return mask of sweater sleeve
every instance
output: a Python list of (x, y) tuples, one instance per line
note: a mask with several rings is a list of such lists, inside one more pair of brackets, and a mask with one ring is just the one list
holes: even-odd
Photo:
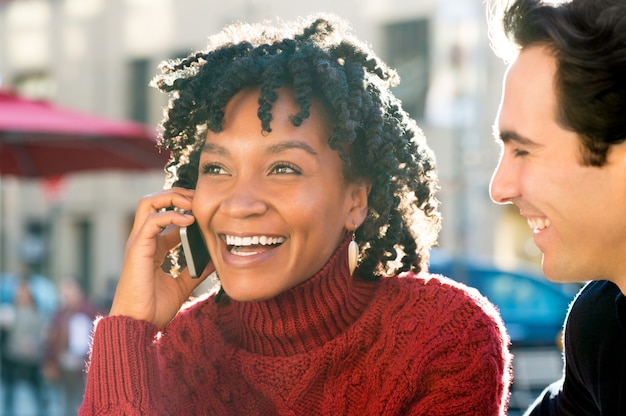
[(422, 374), (427, 391), (406, 413), (411, 415), (432, 416), (462, 415), (467, 416), (499, 416), (507, 413), (511, 372), (511, 356), (508, 349), (509, 339), (502, 321), (495, 307), (477, 293), (471, 293), (470, 297), (458, 296), (450, 300), (450, 305), (455, 305), (448, 311), (450, 318), (445, 322), (440, 324), (439, 333), (430, 343), (432, 350), (425, 356), (427, 369)]
[(160, 404), (161, 399), (156, 349), (154, 339), (157, 329), (148, 322), (138, 321), (131, 318), (117, 317), (97, 318), (95, 325), (84, 399), (79, 411), (79, 416), (94, 415), (160, 415), (165, 414)]

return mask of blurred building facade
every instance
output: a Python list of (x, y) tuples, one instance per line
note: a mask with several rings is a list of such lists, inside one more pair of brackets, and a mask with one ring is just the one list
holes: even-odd
[[(453, 253), (493, 259), (507, 266), (520, 261), (537, 261), (529, 230), (509, 208), (493, 205), (487, 192), (490, 178), (497, 161), (498, 149), (492, 137), (491, 128), (499, 101), (504, 64), (489, 50), (483, 0), (319, 0), (307, 3), (282, 0), (107, 0), (0, 0), (0, 87), (9, 87), (26, 96), (47, 99), (64, 106), (110, 117), (132, 119), (156, 127), (161, 118), (166, 97), (147, 86), (161, 60), (183, 56), (204, 46), (207, 36), (220, 30), (224, 25), (237, 20), (290, 19), (316, 12), (333, 12), (351, 22), (357, 36), (371, 44), (376, 52), (400, 73), (402, 82), (395, 92), (424, 131), (437, 157), (440, 172), (442, 209), (444, 220), (439, 247)], [(43, 272), (54, 280), (71, 275), (82, 280), (89, 294), (102, 298), (108, 296), (121, 268), (124, 248), (139, 197), (163, 187), (163, 172), (132, 173), (115, 172), (73, 175), (50, 180), (24, 180), (8, 177), (0, 178), (1, 272), (18, 273), (25, 260), (38, 263)]]

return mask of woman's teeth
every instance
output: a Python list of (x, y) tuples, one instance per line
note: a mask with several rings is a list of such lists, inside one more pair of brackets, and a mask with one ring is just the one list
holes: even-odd
[(232, 236), (226, 235), (226, 241), (227, 245), (237, 246), (244, 247), (242, 246), (261, 245), (274, 245), (283, 243), (286, 239), (283, 237), (276, 237), (258, 236), (244, 237)]
[(535, 233), (537, 233), (549, 227), (551, 223), (549, 219), (545, 218), (528, 218), (527, 221), (530, 227), (533, 231)]
[(237, 246), (233, 246), (230, 251), (231, 253), (232, 254), (240, 256), (250, 256), (258, 254), (258, 252), (256, 251), (240, 251), (241, 249), (241, 247)]
[(251, 256), (259, 253), (261, 250), (251, 250), (252, 246), (269, 246), (282, 244), (286, 239), (283, 237), (278, 237), (256, 236), (244, 237), (232, 236), (226, 235), (226, 242), (229, 247), (230, 245), (230, 253), (240, 256)]

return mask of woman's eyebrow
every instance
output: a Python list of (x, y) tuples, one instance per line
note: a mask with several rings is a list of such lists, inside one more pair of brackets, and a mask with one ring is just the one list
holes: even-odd
[(217, 154), (223, 156), (228, 156), (231, 154), (230, 153), (227, 148), (224, 147), (213, 143), (205, 143), (203, 147), (202, 152)]
[(268, 147), (267, 153), (274, 154), (279, 153), (286, 150), (293, 149), (301, 149), (314, 156), (318, 154), (310, 145), (304, 142), (293, 140), (295, 141), (286, 141), (275, 144)]

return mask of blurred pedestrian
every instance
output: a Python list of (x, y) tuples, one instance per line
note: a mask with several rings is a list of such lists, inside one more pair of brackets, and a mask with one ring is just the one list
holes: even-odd
[(78, 281), (72, 278), (65, 278), (58, 283), (60, 306), (53, 318), (46, 339), (46, 346), (44, 360), (44, 375), (49, 382), (60, 384), (64, 400), (65, 415), (75, 415), (82, 400), (85, 386), (85, 364), (88, 353), (93, 321), (98, 312), (97, 308), (86, 296)]
[[(565, 325), (564, 338), (565, 369), (563, 377), (545, 390), (528, 411), (527, 415), (626, 415), (626, 217), (623, 212), (626, 204), (626, 2), (622, 0), (518, 0), (501, 2), (503, 12), (499, 14), (500, 4), (489, 4), (493, 15), (503, 17), (492, 21), (493, 44), (502, 55), (514, 57), (505, 76), (504, 90), (495, 128), (502, 150), (499, 165), (491, 182), (491, 194), (494, 202), (515, 204), (533, 231), (533, 239), (543, 254), (542, 268), (547, 278), (560, 282), (579, 282), (592, 280), (580, 292), (571, 306)], [(503, 46), (495, 34), (503, 35)]]
[(5, 329), (2, 356), (2, 377), (4, 385), (4, 416), (18, 415), (15, 400), (15, 389), (17, 382), (23, 380), (30, 386), (34, 395), (36, 408), (39, 415), (45, 415), (47, 402), (41, 370), (41, 366), (43, 355), (43, 347), (45, 328), (45, 321), (36, 304), (32, 293), (26, 281), (21, 281), (16, 288), (14, 296), (14, 307), (10, 316), (7, 320)]

